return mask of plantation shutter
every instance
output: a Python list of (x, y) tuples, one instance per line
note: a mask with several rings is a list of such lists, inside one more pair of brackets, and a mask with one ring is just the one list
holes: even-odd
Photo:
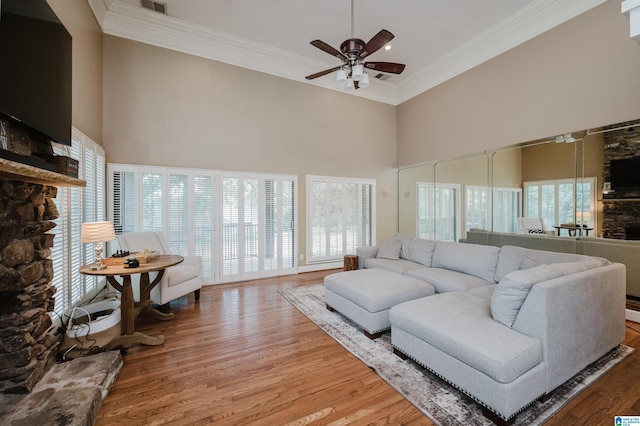
[(239, 204), (241, 199), (238, 194), (239, 178), (226, 177), (222, 179), (222, 196), (223, 200), (222, 205), (222, 276), (229, 276), (239, 274), (239, 242), (241, 237), (238, 230), (239, 216)]
[(213, 180), (212, 176), (204, 176), (194, 175), (193, 214), (194, 240), (194, 251), (196, 255), (202, 256), (203, 260), (203, 276), (208, 277), (212, 277), (213, 250)]
[(68, 188), (59, 188), (57, 194), (55, 201), (59, 215), (55, 221), (56, 225), (50, 232), (54, 236), (54, 244), (51, 250), (51, 257), (54, 273), (52, 283), (57, 289), (54, 296), (55, 300), (55, 312), (61, 316), (71, 307), (71, 300), (70, 271), (68, 263), (70, 256), (68, 252), (70, 245), (68, 239), (70, 224), (68, 200), (70, 192)]
[[(70, 303), (73, 305), (79, 302), (84, 295), (84, 281), (78, 271), (80, 267), (84, 265), (85, 256), (84, 255), (85, 244), (81, 243), (81, 227), (85, 220), (84, 213), (85, 206), (83, 196), (83, 192), (81, 188), (70, 188), (68, 200), (69, 212), (68, 211), (70, 221), (68, 235), (69, 246), (68, 253), (68, 263), (71, 274), (70, 274), (71, 298)], [(70, 151), (70, 156), (80, 161), (80, 177), (84, 179), (87, 174), (87, 170), (92, 170), (93, 166), (92, 162), (93, 158), (83, 159), (83, 146), (77, 141), (72, 139), (72, 145)], [(88, 175), (90, 178), (87, 184), (86, 192), (89, 193), (92, 200), (95, 196), (94, 192), (95, 182), (91, 179), (92, 175)], [(90, 214), (94, 214), (93, 205)]]
[(168, 219), (169, 229), (169, 244), (171, 253), (175, 254), (184, 255), (188, 253), (189, 230), (190, 226), (189, 220), (190, 216), (188, 179), (188, 175), (169, 174), (169, 188), (168, 195), (169, 215)]
[(112, 189), (111, 193), (112, 199), (112, 220), (116, 235), (132, 232), (135, 230), (135, 205), (136, 193), (134, 183), (134, 172), (114, 171), (112, 174)]
[(362, 246), (369, 246), (373, 245), (373, 204), (373, 184), (362, 184), (362, 199), (360, 207), (362, 212), (361, 237), (361, 242)]
[(142, 200), (141, 221), (141, 229), (143, 232), (154, 231), (163, 231), (162, 227), (163, 223), (163, 190), (162, 175), (159, 173), (142, 173), (142, 177), (141, 196)]
[(79, 178), (86, 182), (86, 188), (59, 187), (55, 201), (60, 216), (55, 220), (56, 226), (49, 232), (55, 235), (50, 257), (52, 261), (54, 272), (52, 283), (56, 288), (54, 312), (62, 316), (76, 304), (84, 300), (104, 282), (104, 278), (82, 276), (78, 271), (80, 267), (94, 260), (94, 244), (83, 244), (80, 239), (82, 223), (104, 220), (104, 150), (76, 129), (72, 129), (72, 145), (68, 147), (53, 146), (55, 154), (68, 156), (79, 161)]
[(307, 176), (308, 247), (309, 262), (317, 261), (336, 260), (349, 253), (354, 253), (357, 246), (372, 245), (374, 238), (374, 182), (369, 180), (312, 176)]

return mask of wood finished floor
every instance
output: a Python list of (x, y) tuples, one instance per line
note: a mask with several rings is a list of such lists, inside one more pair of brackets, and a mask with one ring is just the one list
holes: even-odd
[[(321, 282), (325, 275), (335, 270), (240, 283), (203, 287), (199, 303), (194, 303), (193, 295), (171, 303), (171, 311), (177, 316), (173, 321), (161, 322), (142, 319), (136, 323), (136, 330), (153, 335), (163, 334), (166, 338), (165, 345), (154, 347), (134, 346), (125, 354), (123, 367), (114, 385), (99, 411), (96, 425), (182, 425), (187, 424), (254, 425), (307, 425), (381, 424), (430, 425), (430, 421), (373, 372), (317, 327), (279, 294), (277, 290)], [(640, 350), (636, 352), (576, 397), (545, 425), (592, 425), (613, 424), (613, 415), (640, 415)], [(640, 349), (640, 324), (627, 322), (625, 344)]]

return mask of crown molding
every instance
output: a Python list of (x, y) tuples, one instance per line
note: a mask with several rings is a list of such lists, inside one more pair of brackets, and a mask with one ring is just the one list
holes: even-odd
[(520, 12), (504, 20), (435, 62), (430, 66), (422, 70), (413, 77), (402, 82), (398, 89), (396, 100), (398, 104), (408, 100), (509, 50), (571, 19), (607, 1), (605, 0), (538, 0), (530, 4)]
[[(343, 85), (330, 78), (321, 78), (309, 81), (303, 77), (323, 68), (331, 68), (333, 64), (311, 60), (303, 56), (221, 32), (203, 26), (192, 24), (118, 0), (87, 0), (104, 34), (112, 35), (221, 62), (344, 93)], [(395, 106), (416, 96), (588, 10), (605, 2), (607, 0), (535, 0), (520, 12), (509, 17), (430, 65), (413, 76), (398, 83), (389, 83), (372, 78), (368, 89), (348, 92), (353, 95)]]

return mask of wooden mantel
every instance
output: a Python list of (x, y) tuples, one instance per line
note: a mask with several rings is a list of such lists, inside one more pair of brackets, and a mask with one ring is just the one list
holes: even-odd
[(16, 180), (46, 185), (60, 187), (86, 187), (86, 181), (68, 176), (55, 172), (1, 158), (0, 159), (0, 176), (7, 179)]

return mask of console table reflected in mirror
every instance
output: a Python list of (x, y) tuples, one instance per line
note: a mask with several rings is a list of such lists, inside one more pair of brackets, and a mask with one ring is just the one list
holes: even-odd
[(554, 226), (557, 235), (560, 236), (562, 235), (561, 230), (567, 230), (567, 235), (572, 237), (579, 236), (589, 236), (589, 231), (591, 231), (595, 228), (577, 225), (572, 225), (564, 224), (559, 226)]
[[(175, 317), (173, 313), (165, 314), (151, 307), (152, 301), (150, 297), (151, 290), (159, 283), (163, 276), (165, 269), (183, 262), (184, 258), (178, 255), (159, 255), (156, 259), (148, 263), (141, 264), (134, 268), (127, 267), (125, 264), (109, 265), (103, 270), (92, 270), (94, 263), (83, 266), (79, 270), (80, 274), (101, 276), (105, 276), (107, 280), (115, 289), (121, 293), (121, 310), (122, 314), (121, 325), (121, 336), (113, 341), (107, 346), (111, 349), (121, 347), (128, 348), (133, 344), (138, 343), (146, 345), (162, 345), (165, 340), (164, 336), (151, 336), (135, 331), (135, 319), (141, 315), (148, 315), (159, 320), (171, 320)], [(140, 302), (135, 302), (132, 284), (132, 274), (140, 274)], [(150, 278), (150, 272), (158, 272), (151, 282)], [(116, 277), (121, 277), (121, 283)]]

